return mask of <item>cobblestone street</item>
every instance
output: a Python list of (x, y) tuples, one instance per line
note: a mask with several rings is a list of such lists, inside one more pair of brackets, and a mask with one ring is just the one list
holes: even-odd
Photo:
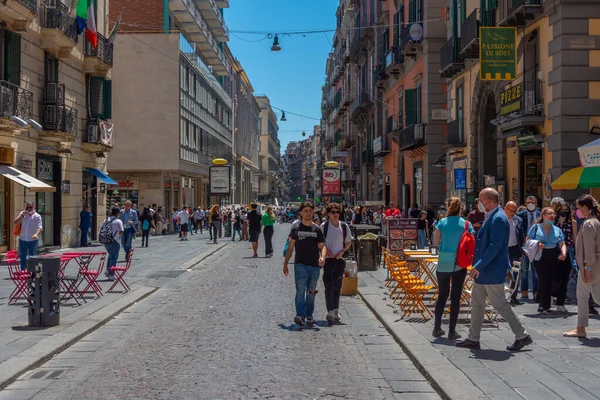
[[(345, 325), (329, 327), (321, 322), (316, 329), (297, 331), (292, 324), (294, 285), (293, 273), (287, 278), (282, 273), (282, 250), (289, 225), (278, 225), (276, 229), (274, 258), (252, 259), (249, 242), (232, 243), (181, 275), (37, 369), (26, 373), (0, 393), (0, 399), (206, 399), (264, 398), (387, 399), (438, 399), (438, 395), (362, 301), (355, 297), (342, 297), (342, 315)], [(316, 318), (323, 320), (326, 313), (321, 284), (316, 303)], [(164, 251), (174, 246), (166, 242), (156, 246), (156, 251)], [(264, 252), (262, 236), (259, 251)]]

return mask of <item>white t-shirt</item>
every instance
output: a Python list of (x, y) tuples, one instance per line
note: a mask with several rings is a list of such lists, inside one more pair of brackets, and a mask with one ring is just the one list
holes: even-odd
[(182, 224), (188, 224), (189, 220), (189, 214), (187, 210), (181, 210), (177, 215), (177, 216), (179, 219), (179, 223)]
[(112, 235), (115, 240), (118, 240), (122, 231), (124, 230), (123, 225), (123, 223), (120, 218), (110, 217), (114, 218), (111, 223), (111, 227)]
[[(345, 245), (352, 240), (352, 236), (348, 225), (340, 221), (338, 227), (336, 227), (330, 222), (329, 224), (325, 238), (325, 246), (334, 254), (336, 254), (344, 249)], [(343, 224), (347, 230), (345, 244), (344, 239), (342, 228)], [(321, 226), (321, 230), (325, 236), (325, 224), (328, 222), (324, 222)]]

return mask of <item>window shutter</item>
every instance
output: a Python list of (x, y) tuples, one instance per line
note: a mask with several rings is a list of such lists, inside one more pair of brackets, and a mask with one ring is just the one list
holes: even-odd
[(5, 31), (6, 39), (6, 45), (5, 56), (6, 60), (5, 67), (5, 80), (6, 80), (20, 87), (21, 58), (21, 36), (18, 34), (13, 32)]
[(498, 0), (488, 0), (488, 9), (496, 9), (498, 6)]
[(415, 91), (415, 123), (421, 123), (422, 121), (422, 86), (418, 85)]
[(103, 80), (103, 114), (105, 119), (112, 119), (112, 80)]
[(103, 101), (104, 94), (103, 91), (103, 83), (104, 79), (102, 77), (98, 77), (92, 76), (89, 82), (89, 100), (90, 118), (102, 118), (103, 110), (102, 111), (104, 99)]
[(416, 89), (410, 89), (404, 91), (405, 111), (406, 127), (416, 124), (415, 118), (416, 110)]
[(394, 48), (398, 48), (399, 44), (399, 39), (401, 30), (400, 19), (400, 11), (397, 11), (394, 15), (393, 40), (393, 44)]

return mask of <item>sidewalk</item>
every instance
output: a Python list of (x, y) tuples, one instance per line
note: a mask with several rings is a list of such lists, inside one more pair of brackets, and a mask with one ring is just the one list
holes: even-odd
[[(514, 342), (514, 336), (506, 323), (500, 322), (498, 328), (489, 324), (484, 325), (481, 340), (481, 350), (471, 350), (456, 348), (452, 342), (445, 338), (434, 339), (431, 335), (434, 321), (408, 317), (403, 321), (396, 312), (400, 309), (388, 299), (389, 290), (384, 285), (387, 274), (386, 268), (380, 270), (359, 273), (359, 293), (400, 344), (422, 372), (431, 380), (432, 384), (444, 398), (533, 399), (600, 399), (600, 321), (596, 318), (590, 318), (589, 339), (563, 338), (562, 333), (577, 326), (576, 305), (567, 305), (568, 314), (537, 315), (537, 305), (530, 302), (514, 308), (534, 341), (533, 345), (526, 347), (524, 351), (517, 353), (506, 352), (506, 346)], [(467, 310), (461, 310), (458, 329), (464, 339), (468, 332), (468, 323), (464, 320)], [(443, 327), (447, 334), (447, 318)], [(433, 314), (433, 302), (430, 307)]]
[[(229, 238), (222, 238), (217, 245), (208, 242), (208, 233), (200, 235), (189, 236), (189, 242), (179, 242), (178, 238), (172, 235), (151, 237), (149, 248), (141, 248), (141, 239), (137, 238), (133, 244), (134, 252), (132, 266), (126, 277), (131, 289), (128, 293), (119, 292), (123, 287), (115, 287), (116, 292), (104, 293), (112, 284), (102, 275), (98, 280), (105, 296), (96, 299), (95, 295), (85, 295), (87, 302), (79, 305), (72, 299), (65, 303), (61, 303), (61, 313), (60, 326), (38, 329), (28, 327), (27, 307), (26, 302), (22, 300), (15, 304), (8, 305), (8, 296), (15, 286), (9, 278), (6, 265), (1, 265), (0, 280), (0, 389), (5, 387), (18, 376), (25, 371), (41, 364), (58, 352), (69, 346), (82, 337), (103, 325), (115, 315), (149, 295), (231, 242)], [(76, 263), (70, 263), (67, 269), (76, 275)], [(85, 248), (91, 251), (105, 251), (103, 246)], [(124, 254), (121, 249), (119, 264), (124, 264)], [(57, 253), (82, 250), (78, 249), (63, 249)]]

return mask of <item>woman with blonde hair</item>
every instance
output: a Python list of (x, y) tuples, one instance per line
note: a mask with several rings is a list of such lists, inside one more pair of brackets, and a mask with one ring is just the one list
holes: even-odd
[(263, 232), (265, 243), (265, 247), (266, 257), (268, 258), (272, 257), (273, 253), (272, 239), (274, 232), (273, 226), (276, 220), (275, 214), (273, 211), (273, 207), (270, 205), (266, 208), (265, 213), (262, 217), (261, 222), (262, 226), (264, 227)]
[(446, 217), (441, 219), (435, 226), (434, 245), (439, 247), (439, 255), (436, 273), (439, 288), (439, 292), (435, 308), (435, 321), (433, 333), (433, 337), (439, 337), (445, 334), (441, 327), (445, 307), (449, 294), (451, 301), (448, 339), (455, 340), (462, 336), (455, 331), (460, 308), (460, 302), (463, 286), (467, 273), (467, 269), (456, 265), (457, 250), (463, 234), (467, 228), (473, 235), (475, 231), (473, 225), (460, 216), (463, 206), (462, 201), (457, 197), (453, 197), (447, 200), (447, 210)]

